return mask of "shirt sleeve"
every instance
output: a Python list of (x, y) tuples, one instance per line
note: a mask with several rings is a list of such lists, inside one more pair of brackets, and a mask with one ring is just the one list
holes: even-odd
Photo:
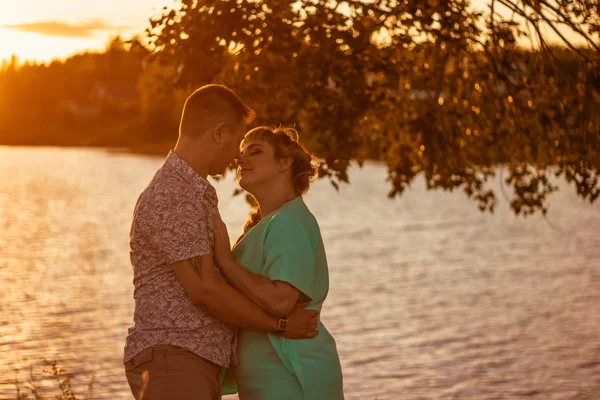
[(144, 230), (152, 244), (164, 258), (169, 265), (184, 260), (212, 254), (213, 232), (209, 208), (203, 198), (195, 199), (190, 196), (169, 192), (153, 198), (151, 203), (146, 206), (143, 215), (137, 215), (143, 218), (144, 224)]
[(300, 221), (288, 215), (276, 215), (269, 223), (268, 230), (265, 238), (264, 267), (265, 276), (273, 281), (277, 280), (287, 282), (292, 285), (309, 298), (313, 300), (316, 272), (316, 266), (315, 253), (311, 242), (309, 233)]

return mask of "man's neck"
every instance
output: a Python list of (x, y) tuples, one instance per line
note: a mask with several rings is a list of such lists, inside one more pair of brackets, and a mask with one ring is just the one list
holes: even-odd
[(199, 159), (195, 157), (186, 149), (178, 145), (177, 144), (173, 151), (193, 169), (197, 174), (207, 180), (208, 175), (209, 167), (204, 159)]

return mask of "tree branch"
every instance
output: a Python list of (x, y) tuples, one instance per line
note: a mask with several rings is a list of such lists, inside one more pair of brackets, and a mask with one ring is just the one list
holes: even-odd
[(598, 51), (600, 51), (600, 46), (596, 45), (592, 38), (591, 38), (582, 30), (578, 27), (576, 23), (566, 16), (557, 8), (553, 6), (544, 0), (537, 0), (540, 4), (544, 5), (553, 11), (559, 16), (563, 18), (562, 22), (568, 26), (573, 30), (578, 33), (590, 44)]

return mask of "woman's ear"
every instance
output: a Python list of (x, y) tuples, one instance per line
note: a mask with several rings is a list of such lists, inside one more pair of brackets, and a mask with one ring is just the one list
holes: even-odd
[(289, 157), (285, 158), (283, 158), (279, 160), (280, 170), (280, 172), (284, 172), (285, 171), (291, 167), (293, 163), (293, 158)]

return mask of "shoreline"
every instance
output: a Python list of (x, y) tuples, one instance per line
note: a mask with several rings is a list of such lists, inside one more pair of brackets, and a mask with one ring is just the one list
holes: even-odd
[(159, 155), (168, 155), (169, 150), (173, 149), (175, 143), (169, 142), (158, 142), (144, 145), (125, 146), (121, 146), (85, 145), (67, 145), (45, 144), (28, 145), (26, 144), (0, 144), (0, 148), (13, 149), (27, 149), (31, 150), (40, 149), (82, 150), (93, 150), (104, 151), (108, 153), (122, 154)]

